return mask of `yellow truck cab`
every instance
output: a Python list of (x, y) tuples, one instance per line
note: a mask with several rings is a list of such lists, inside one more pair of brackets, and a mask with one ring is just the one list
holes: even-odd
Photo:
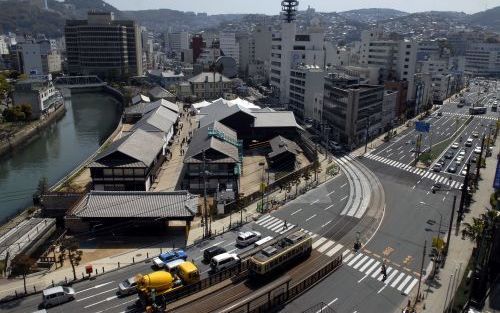
[(200, 279), (200, 275), (198, 269), (192, 262), (187, 261), (178, 265), (178, 270), (177, 275), (178, 273), (179, 278), (181, 278), (186, 285), (192, 284), (198, 282)]

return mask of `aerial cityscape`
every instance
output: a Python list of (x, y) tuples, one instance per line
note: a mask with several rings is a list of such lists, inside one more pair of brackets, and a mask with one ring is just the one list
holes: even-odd
[(49, 0), (0, 0), (0, 313), (90, 312), (94, 313), (187, 312), (386, 313), (500, 313), (500, 121), (500, 1), (354, 1), (342, 3), (323, 0), (221, 1)]

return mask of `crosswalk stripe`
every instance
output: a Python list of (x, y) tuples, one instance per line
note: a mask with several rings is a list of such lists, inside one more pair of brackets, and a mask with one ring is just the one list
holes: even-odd
[(419, 168), (418, 173), (420, 175), (422, 175), (426, 172), (424, 170), (420, 169)]
[(283, 229), (283, 227), (281, 230), (277, 231), (279, 234), (282, 234), (295, 227), (296, 226), (292, 224), (288, 224), (290, 225), (287, 225), (287, 227)]
[(436, 174), (432, 174), (431, 179), (433, 180), (437, 180), (435, 179), (439, 176)]
[(401, 272), (400, 274), (393, 282), (390, 286), (393, 288), (395, 287), (402, 278), (403, 276), (404, 278), (405, 273), (403, 273)]
[(274, 221), (266, 225), (261, 225), (264, 227), (270, 229), (275, 226), (284, 222), (278, 219), (277, 221)]
[(325, 254), (330, 257), (334, 255), (336, 253), (343, 248), (343, 245), (342, 244), (338, 244), (335, 246)]
[(351, 266), (359, 259), (359, 258), (363, 256), (364, 255), (360, 253), (360, 254), (357, 255), (346, 265)]
[(440, 177), (438, 180), (439, 183), (441, 183), (445, 180), (444, 177)]
[(418, 281), (418, 279), (414, 278), (412, 281), (404, 291), (403, 293), (406, 295), (408, 295), (411, 291), (412, 289)]
[(260, 226), (265, 227), (269, 226), (271, 224), (275, 223), (275, 222), (280, 220), (274, 217), (272, 217), (272, 218), (261, 224), (260, 225)]
[(376, 276), (379, 275), (380, 271), (376, 270), (372, 273), (371, 277), (374, 278), (378, 277)]
[(283, 221), (279, 221), (279, 222), (269, 226), (268, 228), (267, 226), (268, 229), (272, 231), (276, 231), (281, 228), (283, 228), (285, 222)]
[(428, 178), (428, 177), (430, 173), (428, 172), (422, 177), (427, 178)]
[(457, 181), (453, 181), (452, 185), (450, 186), (453, 188), (459, 187), (458, 186), (458, 182)]
[(348, 255), (351, 251), (350, 250), (346, 250), (342, 253), (342, 257), (345, 258), (347, 254)]
[(404, 288), (404, 287), (409, 281), (412, 278), (409, 274), (402, 283), (398, 286), (397, 290), (400, 291)]
[(349, 261), (355, 254), (351, 253), (350, 253), (345, 257), (343, 258), (343, 262), (345, 263)]
[(369, 275), (380, 263), (380, 261), (376, 261), (365, 273), (367, 275)]
[(370, 263), (371, 265), (375, 260), (371, 258), (359, 269), (359, 271), (364, 272), (369, 265), (370, 267)]
[(353, 268), (356, 269), (362, 265), (365, 261), (369, 259), (369, 257), (368, 256), (364, 256), (360, 261), (355, 264), (354, 264)]
[(398, 162), (396, 167), (398, 168), (402, 168), (403, 164), (402, 164)]
[(393, 278), (394, 278), (399, 271), (397, 270), (396, 270), (392, 272), (387, 278), (385, 282), (386, 285), (390, 285), (389, 284)]
[(389, 163), (390, 166), (394, 166), (394, 165), (396, 162), (397, 161), (393, 161)]
[(322, 237), (320, 238), (314, 242), (313, 241), (312, 248), (314, 249), (320, 245), (325, 241), (327, 240), (326, 238)]
[(260, 224), (259, 225), (268, 220), (271, 218), (274, 218), (270, 215), (268, 215), (262, 218), (257, 221), (256, 220), (256, 224)]
[(317, 249), (318, 252), (323, 253), (323, 252), (334, 244), (334, 241), (329, 240), (328, 242), (327, 242)]

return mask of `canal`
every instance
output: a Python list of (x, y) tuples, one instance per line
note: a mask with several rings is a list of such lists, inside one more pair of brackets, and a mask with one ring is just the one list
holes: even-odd
[(103, 92), (91, 93), (74, 93), (70, 99), (65, 99), (66, 113), (64, 117), (41, 132), (41, 134), (32, 141), (0, 159), (0, 222), (24, 208), (32, 204), (32, 196), (36, 189), (40, 178), (46, 177), (49, 185), (53, 185), (96, 151), (100, 145), (112, 133), (120, 118), (120, 104), (111, 96)]

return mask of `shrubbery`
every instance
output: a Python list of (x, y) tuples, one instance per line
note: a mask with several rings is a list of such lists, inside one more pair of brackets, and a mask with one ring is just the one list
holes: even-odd
[(2, 113), (3, 118), (8, 122), (22, 122), (29, 121), (31, 120), (32, 112), (31, 106), (27, 105), (15, 105), (4, 110)]

